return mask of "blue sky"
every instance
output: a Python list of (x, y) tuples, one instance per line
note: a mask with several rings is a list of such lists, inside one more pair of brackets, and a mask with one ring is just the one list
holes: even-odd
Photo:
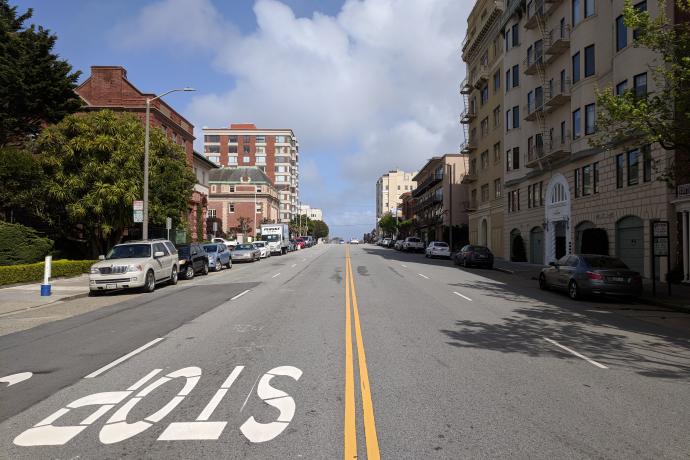
[(198, 92), (171, 95), (165, 99), (194, 124), (199, 141), (202, 126), (219, 127), (234, 122), (253, 122), (262, 127), (293, 127), (300, 143), (302, 201), (323, 209), (332, 236), (359, 237), (375, 225), (375, 179), (390, 169), (417, 170), (430, 156), (456, 151), (462, 135), (456, 118), (460, 111), (458, 86), (464, 74), (459, 51), (471, 2), (452, 0), (127, 0), (9, 0), (21, 10), (34, 8), (33, 22), (48, 28), (58, 35), (56, 51), (87, 76), (91, 65), (123, 65), (131, 81), (142, 91), (158, 93), (174, 87), (193, 86)]

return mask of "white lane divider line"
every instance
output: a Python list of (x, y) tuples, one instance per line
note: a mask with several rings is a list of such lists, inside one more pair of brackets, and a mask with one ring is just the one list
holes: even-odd
[(254, 390), (255, 387), (261, 376), (259, 374), (256, 379), (250, 390), (250, 391), (245, 399), (243, 404), (240, 410), (240, 414), (242, 412), (247, 403), (249, 398)]
[(121, 357), (107, 365), (91, 373), (83, 378), (94, 378), (112, 368), (141, 352), (165, 339), (163, 338), (157, 338)]
[(407, 268), (407, 265), (403, 264), (401, 264), (402, 267)]
[(454, 291), (453, 290), (454, 294), (455, 294), (471, 302), (472, 300), (472, 299), (458, 292)]
[(567, 347), (553, 340), (548, 338), (543, 338), (548, 342), (559, 347), (580, 358), (585, 360), (591, 364), (603, 369), (608, 369), (608, 367), (593, 360)]
[(278, 273), (276, 273), (276, 274), (271, 277), (274, 278), (275, 278), (281, 274), (280, 272)]
[(230, 300), (235, 300), (241, 297), (251, 291), (248, 289), (244, 291), (231, 298)]
[(425, 278), (425, 279), (429, 279), (430, 278), (420, 273), (418, 273), (419, 276)]
[(295, 264), (291, 265), (291, 268), (297, 267), (295, 266), (298, 264)]

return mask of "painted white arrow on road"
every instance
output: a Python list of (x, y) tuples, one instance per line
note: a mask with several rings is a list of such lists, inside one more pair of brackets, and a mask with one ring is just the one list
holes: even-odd
[(8, 387), (21, 382), (27, 380), (33, 376), (33, 372), (24, 372), (10, 375), (0, 378), (0, 383), (7, 383)]

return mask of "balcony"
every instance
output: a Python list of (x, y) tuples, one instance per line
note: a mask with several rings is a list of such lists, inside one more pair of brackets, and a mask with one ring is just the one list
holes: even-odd
[(540, 167), (544, 163), (553, 163), (570, 155), (571, 151), (570, 142), (570, 136), (566, 135), (563, 139), (554, 140), (553, 142), (542, 145), (535, 145), (529, 152), (528, 150), (526, 165), (527, 168), (535, 168)]
[(535, 28), (544, 17), (544, 12), (545, 0), (530, 0), (527, 5), (527, 20), (524, 26), (527, 29), (531, 29)]
[(566, 24), (554, 29), (552, 29), (544, 39), (544, 45), (547, 65), (551, 63), (558, 57), (570, 49), (570, 26)]
[(477, 146), (477, 144), (476, 140), (472, 139), (469, 140), (464, 142), (461, 146), (460, 153), (466, 154), (470, 153), (475, 150), (476, 150)]
[(550, 85), (547, 95), (546, 105), (549, 111), (551, 111), (565, 104), (570, 102), (571, 96), (571, 79), (566, 79), (554, 84)]
[(413, 207), (413, 213), (418, 214), (422, 211), (430, 207), (439, 205), (440, 203), (442, 206), (443, 199), (442, 195), (441, 198), (434, 193), (429, 195), (426, 199), (419, 200)]
[(528, 104), (523, 107), (524, 112), (527, 114), (524, 119), (527, 121), (535, 121), (541, 113), (542, 114), (544, 109), (543, 98), (540, 98), (543, 100), (539, 100), (532, 104)]
[(472, 183), (477, 181), (477, 174), (475, 170), (471, 170), (465, 174), (462, 179), (461, 183), (463, 184), (467, 184)]
[(470, 83), (468, 78), (464, 78), (466, 79), (461, 83), (460, 94), (463, 95), (468, 95), (472, 92), (473, 88), (471, 84)]
[(470, 124), (476, 117), (476, 111), (471, 108), (465, 108), (465, 109), (462, 113), (460, 119), (460, 123), (463, 124)]
[(479, 90), (484, 84), (488, 82), (489, 76), (489, 71), (487, 65), (483, 64), (480, 67), (477, 73), (476, 80), (474, 83), (474, 87)]
[(476, 200), (472, 200), (474, 201), (466, 201), (462, 202), (462, 207), (465, 212), (473, 212), (477, 210)]
[(543, 53), (539, 52), (541, 53), (536, 53), (532, 56), (528, 55), (523, 61), (524, 74), (529, 75), (535, 75), (544, 64), (543, 59)]
[(419, 184), (418, 183), (417, 188), (412, 191), (412, 197), (418, 197), (424, 193), (439, 182), (443, 180), (444, 175), (442, 171), (441, 173), (433, 173)]

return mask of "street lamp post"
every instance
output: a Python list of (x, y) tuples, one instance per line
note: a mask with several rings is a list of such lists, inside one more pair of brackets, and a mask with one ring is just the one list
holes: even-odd
[(196, 91), (192, 88), (187, 87), (179, 89), (173, 89), (153, 98), (146, 98), (145, 142), (144, 161), (143, 208), (143, 221), (142, 236), (144, 240), (148, 239), (148, 223), (149, 193), (149, 144), (150, 106), (152, 102), (168, 94), (175, 92), (185, 92)]

